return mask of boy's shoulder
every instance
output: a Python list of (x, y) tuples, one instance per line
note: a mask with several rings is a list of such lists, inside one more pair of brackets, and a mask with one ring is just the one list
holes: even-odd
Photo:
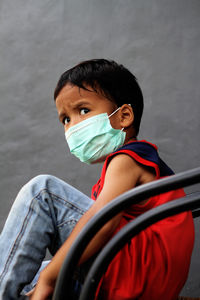
[[(115, 194), (118, 190), (119, 195), (120, 194), (139, 185), (146, 183), (155, 179), (156, 177), (155, 173), (153, 168), (147, 168), (141, 155), (141, 149), (139, 149), (140, 142), (132, 142), (123, 146), (108, 156), (103, 166), (101, 176), (99, 180), (92, 190), (92, 198), (96, 199), (102, 190), (103, 188), (105, 192), (105, 190)], [(145, 144), (145, 140), (141, 143)]]
[[(163, 176), (168, 176), (173, 174), (173, 172), (161, 159), (158, 154), (156, 145), (155, 145), (144, 140), (139, 141), (133, 141), (126, 144), (108, 156), (103, 166), (101, 176), (97, 184), (93, 187), (92, 192), (92, 198), (96, 199), (103, 187), (105, 183), (105, 178), (108, 183), (114, 180), (115, 177), (116, 184), (121, 184), (122, 182), (132, 180), (130, 189), (137, 185), (143, 184), (152, 180), (157, 179)], [(112, 178), (109, 177), (112, 176)]]
[[(105, 170), (106, 172), (108, 166), (113, 159), (114, 157), (116, 161), (115, 157), (119, 156), (118, 160), (117, 160), (120, 168), (124, 167), (123, 164), (125, 164), (126, 160), (130, 162), (129, 163), (128, 165), (124, 165), (128, 168), (131, 165), (132, 168), (136, 168), (138, 165), (143, 172), (147, 167), (152, 168), (151, 172), (155, 173), (157, 178), (159, 178), (160, 173), (159, 172), (159, 167), (158, 167), (160, 159), (159, 158), (156, 145), (150, 143), (145, 140), (141, 140), (141, 141), (136, 140), (128, 143), (124, 145), (108, 156), (105, 162)], [(122, 154), (125, 154), (124, 158), (122, 158)]]
[(96, 187), (98, 189), (93, 189), (93, 193), (97, 192), (97, 201), (101, 201), (105, 204), (120, 195), (135, 187), (148, 182), (152, 181), (156, 179), (156, 177), (153, 171), (146, 168), (133, 159), (129, 155), (122, 153), (117, 154), (119, 155), (114, 156), (112, 160), (109, 163), (106, 170), (105, 175), (101, 177)]
[(140, 163), (134, 156), (132, 156), (125, 152), (121, 151), (116, 155), (113, 158), (110, 162), (107, 168), (105, 176), (105, 180), (106, 182), (106, 178), (108, 183), (112, 180), (116, 181), (120, 184), (126, 186), (127, 190), (148, 182), (152, 181), (156, 179), (156, 173), (155, 173), (153, 168), (146, 167), (145, 165)]
[(132, 141), (124, 145), (116, 151), (111, 154), (107, 157), (107, 163), (115, 156), (122, 153), (126, 154), (129, 156), (139, 164), (144, 167), (151, 168), (152, 170), (156, 175), (157, 179), (161, 177), (173, 175), (174, 173), (170, 167), (161, 159), (159, 155), (157, 146), (154, 144), (145, 140), (135, 140), (137, 141)]

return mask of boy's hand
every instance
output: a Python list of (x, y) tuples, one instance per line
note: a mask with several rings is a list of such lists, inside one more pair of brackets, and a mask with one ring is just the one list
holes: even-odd
[(38, 283), (35, 289), (28, 293), (27, 296), (30, 298), (28, 299), (35, 300), (46, 300), (51, 299), (53, 294), (54, 288), (54, 287), (44, 284), (38, 282)]
[(54, 291), (56, 280), (56, 278), (50, 278), (54, 276), (49, 276), (49, 274), (48, 270), (44, 269), (44, 271), (42, 271), (37, 284), (35, 288), (26, 295), (32, 300), (46, 300), (51, 299), (52, 296)]
[(46, 300), (51, 299), (53, 292), (52, 288), (47, 287), (45, 288), (46, 287), (41, 287), (38, 285), (37, 289), (32, 290), (31, 292), (26, 295), (28, 296), (30, 300)]

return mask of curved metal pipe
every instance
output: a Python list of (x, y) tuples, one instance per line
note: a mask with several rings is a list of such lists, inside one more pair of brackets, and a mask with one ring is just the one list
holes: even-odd
[(87, 245), (94, 236), (102, 226), (121, 211), (127, 208), (131, 205), (136, 204), (143, 200), (161, 193), (167, 192), (170, 190), (176, 189), (194, 184), (200, 182), (200, 168), (195, 168), (195, 169), (187, 171), (162, 179), (137, 187), (119, 196), (109, 203), (90, 220), (83, 229), (75, 241), (66, 257), (58, 277), (56, 285), (53, 296), (53, 300), (60, 300), (65, 299), (66, 295), (68, 295), (71, 288), (72, 276), (74, 269), (77, 265), (80, 258)]
[(139, 216), (124, 227), (109, 241), (101, 251), (93, 263), (86, 278), (85, 282), (83, 286), (79, 300), (83, 300), (94, 299), (95, 293), (99, 282), (103, 274), (114, 257), (126, 243), (136, 235), (149, 226), (165, 218), (187, 210), (191, 210), (195, 208), (200, 207), (200, 192), (192, 194), (167, 203), (150, 210)]

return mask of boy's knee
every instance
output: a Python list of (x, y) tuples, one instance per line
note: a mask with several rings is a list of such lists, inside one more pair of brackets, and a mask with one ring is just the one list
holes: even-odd
[[(32, 179), (22, 187), (17, 196), (12, 206), (12, 208), (10, 214), (11, 217), (15, 217), (12, 214), (21, 216), (22, 212), (25, 211), (25, 213), (27, 208), (31, 205), (39, 200), (46, 199), (43, 196), (48, 189), (49, 182), (51, 182), (51, 184), (55, 181), (55, 177), (50, 175), (40, 175), (38, 176), (37, 176)], [(32, 201), (35, 199), (37, 201)]]
[(43, 190), (47, 190), (50, 182), (51, 182), (55, 181), (55, 177), (51, 175), (46, 174), (44, 175), (39, 175), (33, 178), (27, 183), (22, 187), (21, 192), (23, 193), (31, 192), (33, 196), (34, 195), (35, 195)]
[(28, 183), (28, 184), (33, 185), (38, 185), (46, 187), (46, 185), (47, 185), (49, 181), (54, 179), (54, 176), (47, 174), (40, 174), (42, 175), (38, 175), (32, 178)]

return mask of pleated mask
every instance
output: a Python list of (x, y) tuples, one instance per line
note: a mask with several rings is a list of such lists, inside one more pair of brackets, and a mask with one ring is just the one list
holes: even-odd
[(122, 130), (112, 128), (109, 118), (121, 108), (119, 106), (110, 116), (106, 113), (102, 113), (89, 118), (75, 125), (70, 128), (65, 132), (65, 136), (71, 153), (81, 160), (80, 161), (90, 164), (95, 162), (104, 158), (109, 154), (113, 152), (123, 145), (125, 140), (126, 134), (123, 130), (124, 128), (120, 129)]

